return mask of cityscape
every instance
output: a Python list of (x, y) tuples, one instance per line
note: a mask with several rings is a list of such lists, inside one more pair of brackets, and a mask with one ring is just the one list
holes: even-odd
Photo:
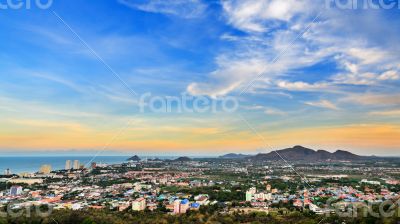
[[(333, 222), (360, 222), (364, 219), (394, 221), (398, 220), (400, 196), (400, 159), (394, 158), (358, 156), (341, 150), (341, 159), (317, 159), (310, 163), (307, 157), (313, 152), (319, 152), (300, 146), (272, 152), (288, 158), (295, 156), (299, 159), (294, 164), (287, 164), (276, 158), (267, 159), (269, 154), (246, 155), (240, 154), (228, 154), (213, 158), (197, 158), (181, 157), (174, 159), (142, 159), (138, 156), (134, 156), (119, 164), (98, 164), (94, 161), (88, 165), (83, 164), (78, 160), (65, 160), (65, 169), (53, 170), (51, 165), (43, 164), (36, 173), (13, 174), (10, 168), (1, 177), (0, 205), (4, 211), (13, 210), (20, 220), (29, 214), (30, 219), (37, 220), (46, 223), (57, 222), (62, 223), (67, 221), (58, 214), (71, 213), (75, 215), (89, 214), (94, 217), (91, 221), (98, 223), (95, 211), (101, 211), (115, 216), (123, 222), (139, 222), (138, 217), (149, 222), (176, 222), (177, 220), (200, 223), (215, 222), (225, 223), (236, 222), (286, 222), (293, 218), (304, 223)], [(38, 207), (40, 212), (34, 212), (33, 207)], [(78, 213), (84, 211), (90, 213)]]
[(400, 0), (0, 0), (0, 224), (265, 224), (400, 224)]

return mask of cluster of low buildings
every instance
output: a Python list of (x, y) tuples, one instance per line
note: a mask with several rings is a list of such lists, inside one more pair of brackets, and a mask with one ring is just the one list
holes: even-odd
[[(246, 190), (238, 190), (244, 195), (239, 204), (240, 210), (253, 209), (260, 209), (266, 211), (275, 204), (284, 204), (301, 209), (307, 208), (319, 214), (332, 212), (324, 199), (328, 198), (333, 199), (335, 204), (344, 205), (366, 201), (374, 203), (399, 198), (398, 192), (390, 190), (387, 185), (399, 185), (400, 181), (392, 179), (382, 179), (382, 181), (364, 179), (359, 182), (357, 187), (335, 185), (303, 189), (297, 188), (296, 192), (278, 190), (272, 181), (295, 182), (297, 177), (293, 175), (272, 175), (272, 168), (267, 166), (254, 167), (250, 164), (242, 168), (238, 166), (236, 162), (219, 165), (215, 163), (190, 162), (176, 166), (166, 163), (162, 166), (158, 160), (148, 161), (147, 167), (140, 163), (119, 164), (109, 165), (92, 163), (90, 167), (85, 169), (78, 161), (67, 160), (65, 166), (65, 170), (52, 171), (50, 165), (43, 165), (37, 173), (8, 176), (0, 180), (6, 181), (11, 187), (0, 192), (0, 207), (10, 204), (17, 208), (35, 205), (50, 205), (55, 209), (70, 209), (74, 210), (89, 209), (111, 209), (119, 211), (131, 210), (138, 211), (162, 209), (172, 214), (181, 214), (220, 202), (211, 199), (207, 193), (180, 193), (179, 189), (206, 188), (210, 189), (215, 186), (221, 186), (240, 187), (244, 182), (229, 180), (213, 180), (206, 175), (213, 170), (220, 169), (226, 172), (221, 173), (233, 173), (242, 177), (242, 173), (257, 172), (262, 172), (267, 175), (262, 180), (250, 179), (251, 187)], [(319, 175), (309, 176), (308, 181), (318, 183), (325, 179), (335, 179), (348, 178), (348, 175)], [(278, 170), (291, 169), (286, 167), (279, 167)], [(224, 201), (223, 204), (232, 204), (232, 201)], [(164, 189), (178, 189), (177, 191), (169, 191)], [(265, 187), (257, 189), (260, 184)]]
[[(117, 170), (121, 168), (122, 164), (108, 165), (103, 165), (99, 172), (95, 174), (89, 172), (97, 167), (92, 164), (90, 169), (74, 169), (74, 167), (70, 167), (72, 163), (68, 159), (65, 170), (53, 172), (50, 165), (43, 165), (37, 173), (14, 175), (8, 178), (4, 178), (3, 181), (13, 185), (10, 188), (0, 192), (0, 207), (12, 203), (14, 208), (20, 208), (26, 206), (49, 204), (55, 209), (70, 209), (74, 210), (87, 209), (102, 209), (106, 208), (121, 211), (130, 209), (134, 211), (154, 210), (162, 206), (173, 214), (180, 214), (185, 213), (190, 210), (197, 210), (202, 206), (210, 204), (209, 198), (207, 194), (196, 195), (176, 193), (161, 192), (161, 186), (178, 187), (191, 187), (214, 186), (215, 182), (198, 179), (190, 180), (188, 178), (198, 175), (198, 172), (187, 172), (165, 171), (162, 169), (142, 169), (138, 171), (118, 172)], [(75, 161), (73, 166), (78, 167), (79, 161)], [(83, 179), (84, 175), (87, 179), (86, 183)], [(102, 186), (104, 182), (107, 186)]]
[[(266, 208), (274, 204), (285, 203), (298, 208), (308, 208), (312, 211), (318, 214), (328, 213), (332, 213), (332, 209), (338, 206), (343, 207), (343, 206), (347, 207), (361, 203), (365, 203), (378, 204), (388, 200), (396, 201), (400, 199), (399, 192), (394, 192), (383, 186), (380, 187), (378, 193), (367, 185), (374, 186), (381, 185), (381, 182), (377, 181), (369, 181), (365, 179), (359, 181), (360, 184), (359, 189), (362, 184), (363, 188), (361, 191), (350, 186), (323, 187), (299, 190), (294, 194), (290, 194), (287, 192), (283, 192), (276, 189), (272, 189), (268, 184), (266, 190), (258, 190), (254, 187), (252, 187), (246, 191), (246, 201), (250, 203), (252, 207), (262, 207)], [(391, 184), (397, 184), (400, 182), (391, 180), (393, 181), (385, 181)], [(320, 199), (330, 199), (328, 200), (324, 200), (322, 203)]]

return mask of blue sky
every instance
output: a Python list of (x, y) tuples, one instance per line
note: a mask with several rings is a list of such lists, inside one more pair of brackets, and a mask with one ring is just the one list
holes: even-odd
[[(199, 154), (221, 154), (227, 152), (259, 152), (300, 144), (311, 147), (331, 150), (346, 149), (362, 154), (398, 155), (400, 132), (399, 120), (400, 114), (400, 44), (400, 14), (397, 5), (390, 9), (342, 9), (332, 0), (331, 8), (326, 6), (326, 1), (230, 0), (213, 1), (199, 0), (111, 0), (107, 1), (83, 0), (55, 0), (49, 9), (40, 9), (34, 5), (29, 9), (3, 9), (0, 14), (0, 123), (0, 147), (2, 151), (18, 150), (23, 151), (48, 150), (52, 151), (73, 149), (84, 150), (97, 150), (107, 144), (107, 150), (129, 151), (155, 154), (161, 152)], [(195, 98), (205, 97), (213, 101), (233, 97), (239, 101), (239, 109), (233, 113), (215, 112), (191, 113), (159, 113), (149, 110), (141, 114), (138, 103), (140, 98), (145, 92), (159, 97), (189, 95)], [(112, 137), (131, 120), (133, 124), (127, 126), (122, 135)]]

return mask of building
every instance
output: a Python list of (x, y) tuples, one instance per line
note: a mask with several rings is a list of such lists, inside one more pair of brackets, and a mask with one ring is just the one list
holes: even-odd
[(73, 167), (74, 170), (78, 170), (80, 166), (79, 160), (74, 160)]
[(303, 202), (301, 200), (297, 199), (293, 202), (293, 206), (298, 207), (302, 207), (303, 206)]
[(174, 201), (174, 208), (173, 213), (176, 214), (180, 214), (180, 208), (181, 200), (178, 199)]
[(10, 189), (10, 195), (13, 196), (17, 196), (22, 194), (23, 190), (24, 189), (20, 186), (12, 186)]
[(4, 172), (5, 175), (7, 176), (11, 175), (11, 171), (8, 167)]
[(255, 187), (250, 188), (247, 192), (246, 190), (246, 201), (252, 201), (254, 197), (254, 193), (255, 195), (257, 191)]
[(315, 213), (318, 214), (323, 214), (324, 212), (323, 210), (316, 205), (312, 203), (309, 203), (309, 209)]
[(186, 199), (180, 200), (178, 199), (174, 201), (174, 208), (173, 213), (176, 214), (183, 214), (187, 212), (190, 208), (190, 203), (188, 199)]
[(52, 170), (51, 165), (45, 164), (46, 165), (42, 165), (39, 171), (39, 173), (46, 174), (50, 174)]
[(120, 204), (119, 202), (118, 211), (120, 211), (121, 212), (129, 208), (130, 204), (129, 202), (121, 202)]
[(271, 193), (259, 192), (261, 193), (257, 193), (253, 195), (253, 199), (259, 201), (266, 201), (266, 200), (268, 201), (272, 199), (272, 195)]
[(71, 165), (71, 160), (66, 160), (65, 166), (65, 170), (70, 170), (72, 168)]
[(146, 206), (146, 200), (143, 198), (140, 198), (136, 199), (136, 200), (132, 202), (132, 210), (137, 211), (141, 211), (145, 210)]
[(192, 203), (190, 207), (190, 209), (194, 210), (198, 210), (199, 209), (201, 205), (198, 203)]
[(399, 185), (400, 183), (400, 181), (396, 180), (386, 180), (386, 184), (395, 185)]
[(80, 203), (75, 203), (71, 205), (71, 209), (77, 211), (75, 210), (80, 210), (82, 208), (82, 204)]
[(207, 205), (209, 204), (208, 195), (201, 195), (197, 196), (194, 198), (197, 204), (202, 205)]
[(180, 204), (180, 213), (182, 214), (187, 212), (188, 209), (189, 211), (190, 205), (189, 200), (187, 199), (183, 199)]
[(380, 185), (382, 184), (378, 181), (368, 181), (367, 179), (363, 179), (359, 182), (361, 183), (373, 185)]

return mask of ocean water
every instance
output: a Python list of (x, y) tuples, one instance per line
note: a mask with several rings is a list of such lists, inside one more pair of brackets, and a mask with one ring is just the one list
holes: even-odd
[(12, 173), (16, 174), (24, 172), (35, 172), (39, 171), (40, 167), (45, 164), (48, 164), (52, 166), (52, 170), (57, 170), (64, 169), (65, 167), (66, 160), (71, 160), (71, 166), (74, 160), (79, 160), (80, 163), (85, 165), (93, 159), (93, 162), (100, 163), (112, 164), (116, 164), (125, 162), (130, 157), (126, 156), (99, 156), (94, 158), (93, 156), (52, 156), (48, 157), (44, 156), (30, 157), (16, 157), (0, 156), (0, 174), (4, 174), (5, 169), (10, 169)]

